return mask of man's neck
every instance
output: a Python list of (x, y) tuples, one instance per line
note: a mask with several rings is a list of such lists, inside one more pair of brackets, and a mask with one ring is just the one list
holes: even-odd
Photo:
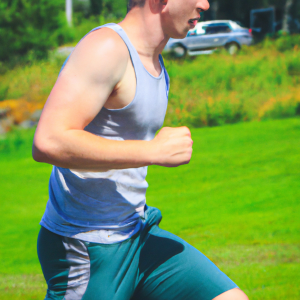
[(149, 7), (146, 6), (142, 8), (137, 7), (132, 9), (126, 16), (125, 18), (119, 25), (124, 29), (132, 43), (136, 49), (140, 56), (156, 61), (159, 55), (164, 48), (169, 38), (164, 35), (160, 19), (160, 14), (151, 12)]

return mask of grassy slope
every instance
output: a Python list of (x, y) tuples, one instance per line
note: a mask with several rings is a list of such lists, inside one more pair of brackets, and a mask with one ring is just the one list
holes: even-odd
[[(225, 50), (208, 56), (200, 56), (178, 61), (166, 59), (166, 64), (171, 80), (168, 111), (165, 124), (175, 126), (183, 124), (195, 127), (209, 126), (240, 122), (248, 120), (258, 120), (290, 117), (300, 114), (300, 48), (291, 49), (283, 53), (276, 50), (273, 42), (268, 45), (261, 45), (245, 48), (236, 56), (230, 56)], [(0, 75), (0, 99), (14, 99), (23, 98), (32, 103), (39, 103), (44, 104), (55, 82), (62, 64), (65, 58), (52, 56), (46, 61), (34, 61), (26, 66), (19, 66)], [(3, 94), (7, 89), (7, 94)]]
[[(299, 199), (300, 195), (299, 183), (300, 175), (300, 118), (276, 121), (245, 123), (236, 125), (193, 130), (194, 148), (193, 159), (189, 165), (173, 169), (154, 167), (149, 168), (148, 179), (150, 186), (147, 196), (147, 204), (159, 207), (164, 215), (161, 227), (179, 235), (203, 252), (209, 257), (247, 292), (251, 299), (300, 299), (299, 265), (300, 261), (299, 215), (300, 211)], [(32, 133), (29, 131), (26, 143), (16, 153), (0, 154), (1, 173), (0, 178), (1, 214), (0, 223), (0, 255), (2, 259), (0, 273), (0, 291), (1, 299), (42, 299), (44, 292), (44, 285), (36, 254), (36, 239), (39, 228), (38, 223), (42, 215), (47, 199), (47, 183), (51, 169), (49, 166), (35, 163), (31, 160), (29, 146)]]
[[(272, 48), (246, 47), (238, 56), (230, 56), (225, 50), (208, 56), (202, 55), (182, 62), (166, 61), (167, 69), (171, 79), (171, 84), (168, 113), (166, 119), (166, 123), (175, 125), (188, 124), (194, 127), (200, 127), (208, 125), (221, 125), (225, 123), (235, 123), (247, 120), (256, 120), (294, 116), (296, 108), (300, 102), (300, 66), (298, 62), (300, 58), (300, 51), (296, 50), (285, 53), (281, 53)], [(291, 66), (295, 67), (299, 72), (298, 76), (290, 75), (288, 70)]]

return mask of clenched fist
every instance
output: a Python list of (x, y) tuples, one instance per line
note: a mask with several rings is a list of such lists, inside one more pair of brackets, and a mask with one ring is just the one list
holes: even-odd
[(160, 131), (156, 136), (151, 142), (154, 147), (154, 151), (155, 155), (153, 163), (157, 165), (168, 167), (176, 167), (183, 164), (188, 164), (191, 158), (192, 152), (192, 148), (193, 142), (191, 138), (191, 134), (190, 130), (186, 127), (179, 127), (175, 128), (167, 127), (163, 127)]

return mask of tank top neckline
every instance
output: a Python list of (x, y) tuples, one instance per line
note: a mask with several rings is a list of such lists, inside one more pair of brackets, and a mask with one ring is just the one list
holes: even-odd
[(161, 71), (159, 76), (155, 76), (150, 73), (146, 68), (142, 62), (138, 53), (136, 49), (133, 45), (124, 29), (118, 24), (114, 23), (110, 23), (105, 25), (114, 25), (122, 32), (126, 39), (131, 49), (137, 57), (139, 60), (139, 61), (143, 68), (147, 73), (149, 75), (154, 79), (159, 80), (163, 77), (164, 73), (164, 66), (162, 62), (162, 57), (160, 53), (159, 56), (159, 63), (161, 67)]

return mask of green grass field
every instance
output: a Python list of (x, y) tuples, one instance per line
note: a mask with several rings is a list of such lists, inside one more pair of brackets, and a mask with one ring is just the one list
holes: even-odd
[[(174, 169), (158, 167), (150, 167), (148, 177), (150, 187), (147, 193), (147, 203), (162, 210), (163, 217), (161, 227), (178, 235), (193, 245), (205, 254), (236, 282), (248, 294), (250, 299), (261, 300), (293, 300), (300, 299), (300, 203), (300, 118), (246, 123), (209, 128), (193, 129), (194, 149), (191, 164)], [(33, 130), (25, 132), (9, 134), (6, 140), (0, 138), (0, 163), (1, 167), (0, 180), (1, 209), (0, 226), (0, 255), (1, 259), (0, 274), (0, 300), (14, 300), (43, 299), (45, 287), (36, 253), (36, 240), (39, 229), (39, 221), (46, 205), (48, 184), (51, 166), (35, 163), (30, 157), (30, 146), (33, 134)]]

